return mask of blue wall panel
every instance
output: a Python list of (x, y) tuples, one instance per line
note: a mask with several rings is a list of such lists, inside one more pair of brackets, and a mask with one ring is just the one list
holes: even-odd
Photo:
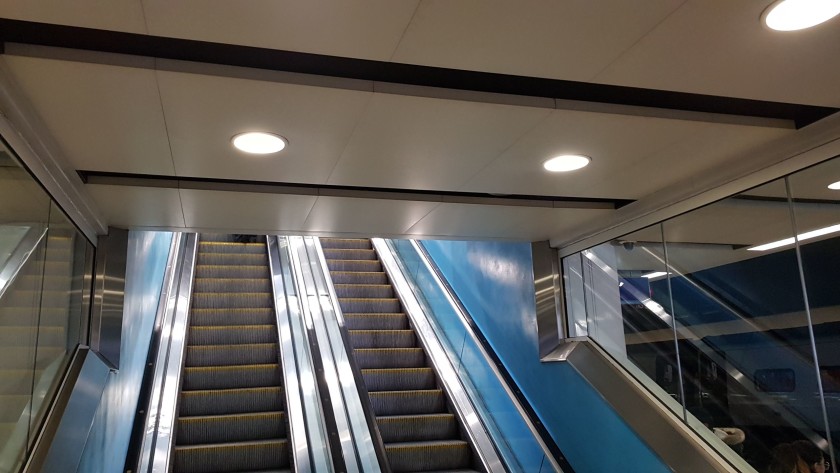
[(579, 472), (598, 471), (641, 471), (653, 473), (670, 471), (587, 382), (566, 363), (540, 363), (538, 352), (534, 290), (530, 245), (513, 243), (445, 241), (424, 241), (425, 247), (477, 324), (574, 469)]
[(129, 234), (121, 347), (121, 370), (111, 374), (102, 397), (91, 432), (82, 455), (79, 471), (86, 473), (111, 473), (123, 471), (142, 379), (145, 367), (172, 237), (170, 232), (131, 232)]

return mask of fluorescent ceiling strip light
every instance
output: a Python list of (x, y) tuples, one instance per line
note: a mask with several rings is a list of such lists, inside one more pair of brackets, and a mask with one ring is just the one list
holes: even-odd
[(644, 273), (641, 277), (647, 278), (649, 279), (658, 278), (666, 275), (671, 273), (668, 273), (660, 271), (656, 271), (645, 274)]
[[(840, 224), (814, 230), (801, 234), (797, 236), (798, 240), (802, 241), (833, 233), (840, 232)], [(796, 240), (793, 236), (785, 239), (760, 245), (746, 249), (749, 251), (764, 251), (794, 244)]]

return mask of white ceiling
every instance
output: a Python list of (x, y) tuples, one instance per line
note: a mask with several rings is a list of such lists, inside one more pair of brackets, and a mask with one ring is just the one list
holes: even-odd
[[(73, 168), (79, 170), (378, 188), (643, 200), (668, 187), (691, 182), (693, 176), (720, 172), (757, 148), (796, 136), (796, 130), (773, 127), (424, 97), (168, 70), (147, 64), (135, 67), (5, 54), (2, 60)], [(768, 1), (655, 0), (640, 6), (619, 0), (593, 2), (497, 1), (267, 1), (232, 2), (213, 0), (38, 1), (0, 0), (0, 17), (384, 61), (839, 107), (840, 62), (834, 60), (840, 46), (840, 19), (809, 31), (790, 34), (772, 33), (761, 26), (758, 19)], [(327, 234), (397, 235), (450, 238), (557, 239), (613, 211), (200, 190), (91, 185), (85, 186), (111, 225), (145, 228), (222, 229)], [(237, 153), (228, 142), (234, 133), (256, 129), (280, 133), (289, 140), (289, 148), (279, 155), (255, 158)], [(566, 151), (593, 156), (591, 167), (565, 175), (549, 175), (540, 168), (543, 160)], [(803, 182), (797, 191), (812, 198), (837, 198)], [(826, 180), (824, 172), (800, 180)]]

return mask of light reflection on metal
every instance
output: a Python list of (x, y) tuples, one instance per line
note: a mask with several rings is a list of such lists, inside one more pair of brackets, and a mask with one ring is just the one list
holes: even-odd
[(449, 395), (458, 417), (464, 421), (466, 433), (471, 440), (486, 471), (491, 473), (506, 472), (507, 470), (477, 413), (457, 372), (422, 307), (405, 276), (401, 270), (392, 251), (383, 239), (375, 238), (371, 240), (395, 289), (415, 330), (418, 339), (425, 349), (428, 357), (440, 379), (443, 388)]
[(20, 273), (25, 264), (35, 252), (38, 246), (44, 239), (47, 233), (47, 229), (39, 226), (29, 226), (26, 231), (0, 270), (0, 300), (11, 285)]

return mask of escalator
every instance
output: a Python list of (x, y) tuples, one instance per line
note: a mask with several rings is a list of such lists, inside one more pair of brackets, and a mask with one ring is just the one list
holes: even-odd
[(235, 242), (231, 235), (214, 235), (202, 234), (199, 239), (186, 351), (179, 400), (173, 467), (173, 473), (254, 472), (272, 473), (290, 470), (291, 466), (287, 416), (271, 280), (265, 238), (254, 244)]
[(423, 348), (419, 345), (417, 337), (370, 241), (365, 239), (343, 239), (321, 238), (321, 244), (348, 332), (355, 360), (361, 372), (391, 471), (484, 471), (462, 426), (453, 411)]

